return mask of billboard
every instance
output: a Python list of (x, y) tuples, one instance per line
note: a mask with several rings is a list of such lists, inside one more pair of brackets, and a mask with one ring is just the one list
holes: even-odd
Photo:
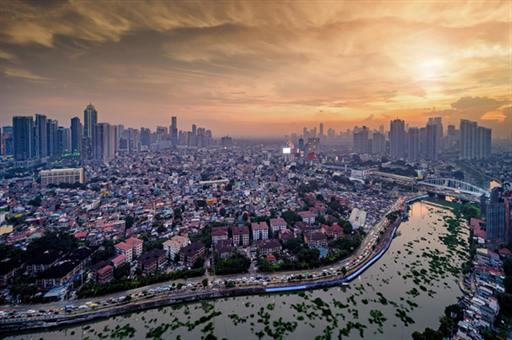
[(291, 152), (291, 148), (287, 147), (286, 147), (284, 148), (283, 149), (283, 154), (290, 154)]

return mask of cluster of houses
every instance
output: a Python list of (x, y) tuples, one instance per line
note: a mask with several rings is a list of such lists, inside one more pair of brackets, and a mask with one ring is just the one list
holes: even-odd
[(500, 308), (496, 294), (499, 292), (506, 292), (503, 283), (505, 276), (503, 269), (503, 261), (507, 258), (512, 258), (512, 252), (506, 248), (501, 248), (496, 252), (492, 251), (486, 247), (486, 243), (482, 241), (482, 237), (485, 241), (485, 232), (483, 228), (485, 221), (473, 218), (470, 221), (474, 237), (479, 247), (473, 260), (474, 268), (473, 272), (464, 276), (460, 283), (461, 289), (466, 294), (461, 304), (464, 309), (464, 319), (458, 323), (455, 337), (452, 339), (459, 339), (470, 340), (468, 339), (480, 340), (484, 338), (479, 331), (483, 329), (492, 329)]

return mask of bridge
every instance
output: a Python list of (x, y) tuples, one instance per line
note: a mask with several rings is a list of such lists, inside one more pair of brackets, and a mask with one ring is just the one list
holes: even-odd
[(486, 190), (469, 183), (454, 179), (440, 178), (433, 178), (418, 182), (417, 185), (421, 185), (431, 187), (438, 189), (454, 191), (470, 195), (480, 196), (484, 194), (489, 197), (489, 192)]

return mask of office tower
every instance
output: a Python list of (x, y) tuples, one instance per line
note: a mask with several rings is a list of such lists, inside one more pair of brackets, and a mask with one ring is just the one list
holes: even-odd
[(476, 156), (478, 159), (482, 159), (490, 157), (491, 153), (492, 130), (484, 127), (478, 127), (477, 130), (477, 139), (476, 152)]
[(382, 125), (384, 124), (380, 125), (379, 129), (379, 133), (383, 134), (384, 135), (385, 130), (384, 129), (384, 125)]
[(147, 128), (141, 128), (140, 133), (140, 140), (142, 145), (149, 147), (150, 145), (150, 130)]
[(427, 139), (426, 142), (426, 153), (427, 159), (433, 161), (437, 161), (438, 157), (437, 156), (438, 154), (437, 149), (438, 151), (437, 140), (438, 142), (437, 135), (437, 130), (438, 132), (437, 124), (430, 122), (428, 122), (426, 128)]
[[(509, 220), (506, 218), (509, 217), (510, 209), (510, 203), (506, 198), (504, 203), (501, 199), (492, 199), (492, 192), (491, 195), (491, 199), (490, 203), (486, 205), (486, 237), (490, 242), (495, 243), (506, 243), (509, 235), (507, 235), (509, 232), (507, 226), (509, 226)], [(496, 187), (493, 191), (497, 189)]]
[(82, 129), (82, 125), (81, 125), (79, 117), (75, 117), (71, 119), (71, 152), (75, 153), (76, 152), (81, 152)]
[(34, 138), (35, 144), (35, 158), (42, 158), (47, 156), (47, 117), (44, 115), (36, 114), (35, 127), (35, 134)]
[(58, 134), (58, 122), (57, 120), (47, 119), (47, 155), (50, 156), (54, 156), (58, 155), (59, 151)]
[(353, 152), (356, 153), (368, 153), (369, 146), (368, 134), (368, 130), (365, 125), (359, 132), (353, 134)]
[(299, 140), (299, 149), (300, 151), (304, 151), (304, 140), (305, 139), (301, 138)]
[(386, 149), (386, 140), (384, 134), (379, 132), (375, 132), (373, 135), (372, 146), (372, 153), (375, 154), (384, 154)]
[(59, 127), (57, 132), (58, 140), (58, 154), (63, 155), (61, 154), (66, 154), (70, 152), (71, 136), (71, 131), (69, 128)]
[(95, 137), (93, 136), (98, 120), (98, 114), (95, 108), (92, 104), (89, 104), (84, 112), (84, 129), (83, 134), (85, 138), (89, 138), (92, 139)]
[(222, 137), (221, 140), (221, 146), (224, 147), (231, 147), (232, 145), (232, 138), (228, 136), (224, 137)]
[(450, 125), (452, 124), (448, 125), (448, 135), (450, 136), (454, 136), (455, 138), (455, 125)]
[(95, 139), (93, 141), (93, 147), (95, 152), (94, 155), (94, 159), (103, 160), (108, 159), (111, 155), (110, 150), (113, 145), (110, 145), (109, 134), (110, 136), (110, 124), (106, 123), (100, 123), (96, 125)]
[(427, 128), (425, 127), (423, 127), (419, 129), (419, 151), (420, 155), (426, 156), (427, 154)]
[(162, 141), (167, 140), (168, 133), (168, 129), (167, 127), (157, 126), (156, 135), (156, 140), (158, 141)]
[(14, 116), (13, 119), (13, 131), (14, 151), (13, 155), (15, 160), (20, 161), (24, 161), (33, 158), (34, 153), (32, 149), (33, 145), (32, 141), (33, 127), (33, 117), (29, 116)]
[(124, 125), (120, 124), (119, 123), (117, 130), (118, 136), (122, 137), (120, 136), (122, 136), (125, 129)]
[(4, 126), (2, 129), (4, 134), (5, 133), (9, 133), (13, 134), (14, 133), (13, 130), (13, 126)]
[(475, 158), (480, 159), (489, 157), (491, 152), (491, 146), (492, 130), (484, 127), (478, 127), (478, 123), (463, 119), (460, 121), (460, 131), (461, 135), (460, 140), (460, 159), (471, 159)]
[(171, 139), (172, 143), (173, 146), (177, 146), (179, 141), (178, 134), (177, 117), (172, 117), (171, 120), (172, 124), (170, 128)]
[(321, 137), (322, 136), (324, 135), (323, 130), (324, 132), (324, 128), (323, 123), (320, 123), (319, 129), (319, 133)]
[(306, 127), (304, 127), (303, 130), (303, 139), (306, 140), (307, 140), (308, 136), (308, 131)]
[(404, 121), (399, 119), (390, 122), (390, 157), (400, 158), (405, 157), (405, 136)]
[(408, 148), (408, 159), (413, 160), (417, 159), (419, 157), (420, 139), (420, 131), (417, 127), (413, 127), (409, 129), (408, 134), (408, 144), (407, 142)]
[(443, 132), (442, 117), (430, 117), (429, 119), (429, 123), (431, 124), (435, 124), (437, 128), (436, 136), (437, 140), (437, 149), (438, 147), (437, 153), (442, 146)]
[(311, 153), (315, 153), (315, 155), (318, 155), (320, 152), (320, 139), (318, 138), (308, 138), (307, 148), (307, 152), (305, 154), (307, 155)]

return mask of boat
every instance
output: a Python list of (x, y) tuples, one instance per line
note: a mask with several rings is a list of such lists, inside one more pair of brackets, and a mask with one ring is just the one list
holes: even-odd
[(349, 286), (349, 283), (345, 282), (343, 282), (342, 281), (341, 286)]

